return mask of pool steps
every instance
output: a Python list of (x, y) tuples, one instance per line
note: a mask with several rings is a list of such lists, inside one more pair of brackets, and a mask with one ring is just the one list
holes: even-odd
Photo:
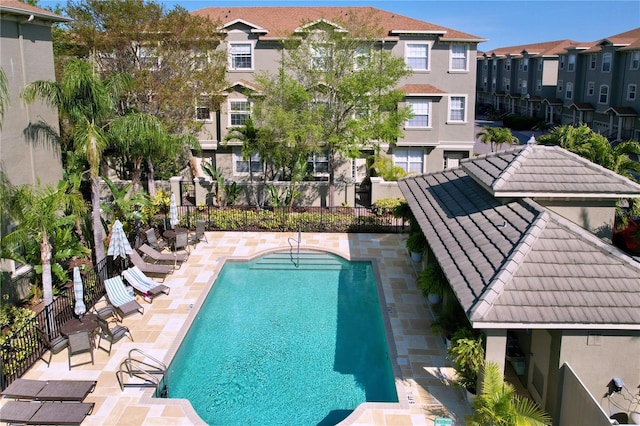
[(285, 252), (281, 253), (276, 253), (264, 256), (252, 263), (249, 269), (258, 270), (339, 270), (347, 269), (346, 265), (338, 258), (333, 255), (324, 253), (308, 252), (292, 253)]

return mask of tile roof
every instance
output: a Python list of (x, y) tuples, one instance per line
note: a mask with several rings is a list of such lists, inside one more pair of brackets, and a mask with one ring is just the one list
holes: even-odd
[(6, 14), (13, 13), (21, 15), (29, 15), (33, 14), (41, 19), (57, 22), (70, 21), (70, 19), (59, 15), (53, 12), (15, 0), (0, 0), (0, 14)]
[(640, 185), (629, 180), (605, 168), (556, 146), (526, 145), (503, 151), (499, 155), (489, 154), (461, 161), (461, 167), (495, 197), (546, 197), (567, 199), (571, 197), (609, 199), (617, 199), (625, 197), (640, 197)]
[(438, 94), (443, 94), (447, 93), (447, 92), (429, 84), (406, 84), (398, 89), (408, 95), (423, 95), (427, 94), (429, 95)]
[[(474, 326), (480, 328), (581, 328), (640, 329), (640, 263), (594, 235), (528, 198), (498, 199), (487, 190), (487, 182), (494, 184), (517, 174), (504, 173), (519, 163), (527, 169), (527, 161), (534, 160), (540, 173), (529, 183), (536, 189), (538, 177), (543, 178), (547, 172), (542, 161), (547, 154), (552, 168), (558, 167), (557, 158), (568, 158), (568, 167), (575, 161), (558, 153), (559, 149), (533, 145), (524, 148), (491, 154), (461, 162), (461, 167), (436, 173), (410, 176), (399, 181), (400, 187), (463, 308)], [(640, 186), (629, 182), (629, 191), (640, 197)], [(582, 182), (576, 182), (574, 190), (565, 182), (571, 193), (583, 191)], [(602, 176), (601, 170), (583, 164), (583, 169)], [(471, 176), (487, 168), (486, 177)], [(520, 182), (524, 192), (530, 191)]]
[(509, 55), (514, 56), (518, 56), (525, 52), (532, 56), (542, 56), (557, 55), (563, 52), (566, 47), (579, 45), (579, 43), (573, 40), (566, 39), (560, 40), (537, 43), (504, 47), (497, 48), (493, 50), (484, 53), (488, 56), (496, 55), (497, 56), (504, 56)]
[(239, 20), (250, 23), (262, 29), (267, 30), (266, 38), (287, 38), (303, 25), (312, 22), (323, 20), (339, 25), (347, 25), (349, 17), (361, 16), (380, 27), (383, 32), (378, 36), (387, 38), (399, 32), (432, 32), (450, 40), (485, 41), (485, 39), (456, 30), (371, 7), (345, 7), (211, 7), (193, 11), (192, 14), (207, 17), (214, 21), (219, 21), (223, 27), (228, 24)]

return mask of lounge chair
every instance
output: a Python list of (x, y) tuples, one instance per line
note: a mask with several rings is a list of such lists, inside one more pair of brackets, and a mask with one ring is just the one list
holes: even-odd
[(142, 254), (148, 257), (157, 263), (173, 264), (175, 265), (179, 263), (184, 262), (188, 259), (188, 255), (183, 253), (163, 253), (158, 251), (152, 247), (146, 244), (142, 244), (138, 249)]
[(150, 303), (156, 295), (164, 294), (168, 295), (171, 288), (163, 284), (158, 283), (144, 274), (137, 266), (122, 271), (122, 275), (127, 282), (134, 288), (134, 290), (140, 294)]
[(105, 287), (109, 301), (119, 314), (121, 318), (125, 317), (136, 312), (143, 314), (145, 309), (136, 301), (134, 296), (129, 293), (125, 287), (125, 285), (120, 276), (116, 276), (105, 280)]
[(20, 379), (15, 380), (1, 393), (5, 398), (22, 399), (27, 399), (43, 401), (69, 401), (80, 402), (84, 400), (89, 393), (93, 392), (96, 385), (96, 381), (71, 380), (52, 380), (46, 381), (42, 380)]
[(68, 339), (63, 336), (59, 336), (52, 340), (48, 337), (47, 333), (38, 327), (36, 327), (36, 331), (40, 340), (42, 341), (44, 345), (49, 351), (49, 359), (47, 360), (44, 359), (44, 352), (40, 357), (49, 367), (53, 354), (58, 354), (67, 347), (68, 343)]
[(203, 220), (198, 220), (196, 224), (196, 227), (195, 234), (189, 236), (189, 243), (195, 245), (199, 242), (203, 240), (207, 242), (208, 244), (208, 241), (205, 234), (205, 228), (206, 222)]
[(129, 255), (131, 262), (147, 275), (156, 276), (164, 279), (167, 275), (173, 271), (173, 266), (169, 265), (155, 264), (146, 263), (138, 253), (134, 249)]
[[(110, 329), (107, 322), (101, 319), (98, 319), (98, 323), (100, 327), (99, 339), (97, 347), (101, 349), (110, 354), (111, 349), (113, 344), (117, 342), (126, 336), (130, 338), (131, 342), (133, 339), (129, 329), (125, 326), (121, 325), (116, 325)], [(109, 343), (109, 347), (105, 348), (100, 345), (103, 339)]]
[(162, 250), (165, 246), (166, 248), (168, 244), (167, 242), (163, 240), (159, 240), (155, 229), (151, 228), (144, 232), (146, 233), (145, 234), (147, 239), (147, 243), (154, 248), (158, 250)]
[(88, 414), (92, 412), (95, 403), (88, 403), (80, 402), (76, 403), (56, 402), (11, 401), (5, 403), (0, 411), (0, 421), (10, 424), (45, 425), (80, 425)]

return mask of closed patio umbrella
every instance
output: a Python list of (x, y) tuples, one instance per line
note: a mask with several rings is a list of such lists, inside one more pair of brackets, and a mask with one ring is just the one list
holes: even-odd
[(112, 231), (107, 254), (114, 257), (113, 258), (119, 257), (119, 256), (126, 260), (128, 254), (132, 253), (132, 249), (128, 240), (127, 239), (120, 221), (116, 220), (113, 225)]
[(179, 222), (178, 217), (178, 213), (177, 206), (174, 194), (172, 193), (170, 197), (170, 223), (173, 229)]
[(81, 277), (79, 268), (76, 266), (73, 270), (73, 284), (75, 300), (75, 304), (74, 311), (77, 316), (83, 316), (86, 312), (86, 306), (83, 299), (84, 295), (83, 283)]

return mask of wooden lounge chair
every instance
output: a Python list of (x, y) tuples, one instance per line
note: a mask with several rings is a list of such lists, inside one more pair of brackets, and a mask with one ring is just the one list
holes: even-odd
[(164, 294), (168, 295), (170, 292), (170, 287), (163, 284), (158, 283), (144, 274), (136, 265), (131, 268), (127, 269), (122, 272), (122, 275), (127, 282), (133, 287), (135, 291), (144, 297), (145, 301), (152, 302), (153, 298), (160, 294)]
[(96, 381), (71, 380), (52, 380), (46, 381), (42, 380), (20, 379), (15, 380), (1, 393), (5, 398), (20, 399), (27, 399), (43, 401), (69, 401), (80, 402), (84, 400), (89, 393), (93, 392), (96, 385)]
[(136, 312), (143, 314), (145, 309), (135, 300), (135, 297), (128, 292), (120, 275), (106, 280), (105, 281), (105, 289), (110, 303), (116, 310), (121, 318), (123, 318)]
[(169, 274), (173, 271), (173, 267), (170, 265), (154, 264), (146, 263), (138, 253), (134, 249), (129, 255), (131, 262), (147, 275), (155, 276), (164, 279), (168, 273)]
[(188, 254), (182, 253), (168, 253), (160, 252), (155, 249), (147, 244), (142, 244), (138, 249), (141, 253), (154, 261), (155, 263), (172, 264), (176, 265), (186, 261), (188, 258)]
[(95, 403), (88, 403), (80, 402), (76, 403), (56, 402), (13, 401), (9, 401), (4, 404), (0, 413), (0, 421), (10, 424), (45, 425), (80, 425), (87, 415), (91, 413)]

